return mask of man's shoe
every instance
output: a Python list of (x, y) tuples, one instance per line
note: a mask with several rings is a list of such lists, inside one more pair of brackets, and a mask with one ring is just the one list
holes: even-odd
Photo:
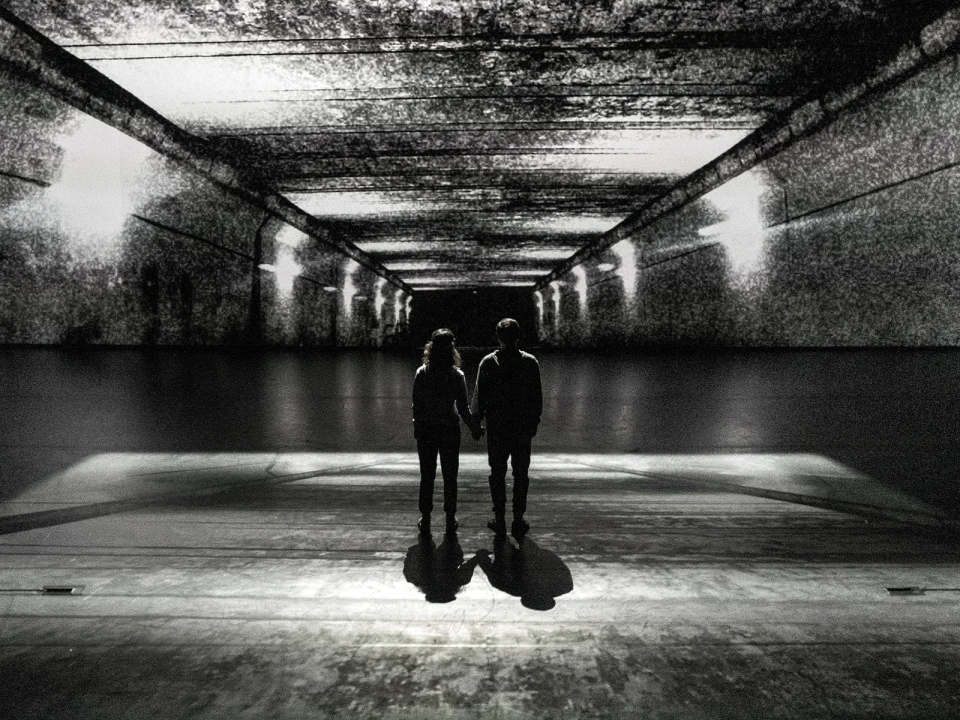
[(503, 514), (496, 514), (494, 519), (487, 523), (489, 528), (494, 531), (496, 537), (506, 537), (506, 531), (505, 518)]
[(448, 514), (446, 518), (446, 534), (451, 536), (455, 535), (458, 527), (458, 523), (456, 520), (454, 515)]
[(530, 526), (522, 517), (514, 518), (511, 529), (511, 534), (518, 539), (524, 536), (529, 530)]
[(430, 515), (423, 515), (417, 523), (420, 534), (424, 536), (431, 536), (430, 519)]

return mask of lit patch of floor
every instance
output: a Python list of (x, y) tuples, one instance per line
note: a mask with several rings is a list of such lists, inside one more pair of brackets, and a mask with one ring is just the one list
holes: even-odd
[[(458, 538), (417, 541), (417, 464), (411, 453), (175, 454), (105, 453), (90, 456), (0, 507), (0, 524), (22, 523), (0, 537), (0, 584), (4, 633), (0, 656), (6, 706), (22, 717), (245, 717), (538, 718), (947, 717), (960, 700), (953, 673), (960, 657), (960, 625), (956, 618), (960, 570), (954, 536), (907, 519), (927, 509), (875, 486), (870, 479), (820, 455), (537, 455), (533, 461), (529, 537), (497, 544), (487, 527), (489, 500), (483, 455), (462, 455)], [(79, 588), (75, 595), (43, 595), (38, 590), (53, 585)], [(915, 594), (893, 595), (889, 587), (920, 588)]]

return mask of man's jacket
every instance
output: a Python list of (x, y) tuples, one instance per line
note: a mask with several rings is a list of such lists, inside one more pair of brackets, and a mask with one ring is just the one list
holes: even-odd
[(508, 436), (526, 438), (535, 437), (542, 412), (543, 403), (539, 364), (535, 357), (523, 351), (500, 349), (484, 357), (479, 366), (474, 397), (477, 419), (487, 419), (487, 432), (492, 436)]

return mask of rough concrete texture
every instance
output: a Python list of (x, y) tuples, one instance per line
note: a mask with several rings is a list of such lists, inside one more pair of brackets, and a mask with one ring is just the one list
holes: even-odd
[[(346, 310), (344, 288), (348, 272), (358, 287), (374, 287), (377, 276), (276, 219), (265, 223), (265, 214), (191, 172), (164, 159), (128, 137), (7, 75), (1, 77), (4, 132), (17, 141), (3, 144), (0, 177), (0, 343), (214, 345), (259, 342), (281, 345), (331, 346), (369, 343), (372, 310)], [(270, 265), (276, 272), (258, 269), (259, 264)]]
[[(207, 140), (196, 164), (229, 181), (238, 176), (270, 193), (279, 192), (317, 219), (350, 257), (384, 264), (395, 261), (410, 242), (440, 243), (397, 270), (397, 278), (435, 286), (498, 285), (544, 275), (582, 246), (593, 241), (680, 180), (709, 163), (754, 130), (803, 99), (873, 72), (947, 7), (943, 0), (914, 3), (740, 2), (496, 3), (468, 1), (452, 3), (329, 2), (321, 12), (304, 14), (295, 4), (222, 3), (189, 9), (165, 0), (130, 7), (69, 2), (55, 8), (23, 2), (8, 3), (11, 11), (64, 48), (63, 58), (111, 80), (131, 94), (122, 105), (144, 104), (162, 116), (155, 118), (189, 155), (192, 146), (183, 130)], [(815, 103), (796, 113), (795, 131), (807, 128)], [(291, 205), (286, 220), (300, 227), (304, 216)], [(525, 252), (531, 244), (551, 253), (549, 257)], [(363, 246), (371, 257), (361, 258), (350, 243)]]
[(380, 0), (335, 0), (325, 3), (323, 13), (306, 13), (292, 0), (264, 5), (235, 0), (214, 6), (184, 7), (167, 0), (153, 0), (131, 7), (115, 0), (92, 6), (73, 1), (42, 9), (24, 0), (11, 0), (6, 6), (60, 42), (135, 43), (208, 40), (212, 35), (226, 41), (269, 39), (276, 36), (303, 39), (338, 37), (366, 37), (480, 36), (509, 37), (542, 34), (596, 35), (707, 31), (722, 26), (731, 32), (763, 34), (776, 33), (829, 33), (852, 29), (870, 21), (877, 23), (927, 12), (945, 3), (918, 3), (911, 13), (890, 2), (853, 2), (839, 6), (825, 0), (801, 3), (796, 0), (717, 2), (706, 0), (671, 0), (653, 5), (642, 0), (628, 0), (598, 11), (590, 2), (548, 3), (532, 8), (521, 1), (499, 5), (488, 0), (461, 0), (440, 5), (418, 1), (399, 6)]
[[(20, 33), (25, 59), (12, 50), (7, 62), (79, 107), (126, 128), (158, 150), (183, 158), (203, 175), (232, 185), (245, 199), (335, 247), (403, 287), (530, 286), (571, 254), (617, 227), (627, 235), (639, 208), (661, 208), (707, 190), (766, 150), (811, 131), (844, 94), (830, 89), (884, 85), (907, 75), (921, 58), (918, 32), (947, 9), (945, 1), (914, 3), (908, 10), (895, 3), (709, 3), (675, 0), (662, 3), (628, 3), (609, 8), (578, 4), (490, 6), (486, 3), (406, 4), (401, 12), (385, 3), (331, 3), (322, 17), (306, 18), (288, 3), (265, 7), (239, 3), (189, 9), (162, 0), (133, 8), (68, 3), (56, 8), (14, 2), (3, 21)], [(276, 317), (258, 320), (263, 299), (255, 286), (245, 336), (260, 339), (264, 320), (274, 339), (335, 337), (354, 345), (398, 321), (375, 312), (368, 329), (340, 325), (365, 315), (343, 305), (336, 320), (304, 328), (304, 318), (332, 314), (327, 307), (312, 308), (281, 328)], [(220, 329), (222, 342), (236, 342), (242, 312), (231, 312)], [(725, 157), (726, 151), (769, 120), (775, 123), (760, 139)], [(691, 328), (654, 342), (684, 342), (701, 331)], [(557, 343), (573, 342), (589, 329), (556, 332)], [(951, 43), (947, 25), (931, 25), (947, 48)], [(829, 165), (832, 147), (817, 154), (820, 166)], [(38, 38), (21, 20), (50, 36)]]
[(952, 119), (960, 102), (956, 57), (950, 57), (887, 93), (874, 98), (770, 160), (741, 175), (572, 272), (540, 293), (542, 337), (555, 345), (746, 345), (750, 346), (955, 345), (960, 339), (956, 272), (958, 230), (956, 205), (960, 143)]
[[(409, 422), (410, 387), (417, 357), (379, 353), (315, 354), (5, 348), (0, 354), (0, 393), (11, 412), (0, 416), (0, 622), (4, 712), (12, 717), (543, 718), (949, 718), (959, 701), (955, 679), (960, 643), (955, 611), (960, 572), (948, 487), (931, 482), (938, 470), (953, 484), (960, 366), (955, 352), (821, 352), (692, 354), (610, 357), (542, 354), (547, 412), (535, 443), (527, 538), (496, 543), (485, 526), (490, 504), (482, 444), (463, 442), (457, 538), (416, 538), (417, 468)], [(44, 587), (77, 587), (76, 595), (42, 594)], [(479, 352), (468, 351), (467, 372), (473, 377)]]
[[(301, 459), (315, 477), (273, 485), (253, 476), (243, 487), (207, 499), (175, 498), (102, 517), (7, 535), (0, 544), (0, 577), (7, 592), (3, 610), (6, 639), (0, 657), (7, 688), (5, 706), (23, 717), (211, 717), (576, 718), (947, 717), (958, 699), (952, 677), (958, 650), (951, 592), (958, 580), (954, 546), (900, 525), (711, 490), (672, 479), (640, 482), (610, 473), (558, 467), (546, 457), (535, 468), (536, 505), (529, 537), (496, 545), (484, 527), (486, 492), (482, 459), (468, 456), (463, 467), (461, 529), (458, 539), (418, 543), (409, 506), (417, 481), (412, 457), (325, 474), (322, 455)], [(185, 458), (174, 471), (186, 487), (207, 460)], [(50, 597), (29, 591), (50, 584), (82, 586), (78, 596)], [(922, 587), (916, 595), (891, 596), (887, 586)], [(450, 602), (430, 602), (444, 585), (456, 591)]]

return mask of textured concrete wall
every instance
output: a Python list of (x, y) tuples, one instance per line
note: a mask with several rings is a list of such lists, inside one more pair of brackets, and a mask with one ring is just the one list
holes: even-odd
[[(0, 75), (0, 131), (6, 140), (0, 149), (0, 343), (212, 345), (260, 342), (278, 345), (361, 345), (382, 342), (386, 320), (395, 321), (392, 301), (374, 328), (376, 275), (277, 219), (266, 220), (265, 213), (185, 168), (167, 160), (123, 134), (8, 75)], [(351, 297), (345, 307), (347, 277), (366, 301)]]
[(820, 131), (795, 143), (787, 150), (637, 233), (634, 237), (575, 269), (540, 293), (544, 340), (561, 346), (686, 345), (759, 346), (837, 346), (960, 345), (960, 132), (955, 120), (960, 109), (960, 67), (952, 56), (895, 88), (856, 107)]

